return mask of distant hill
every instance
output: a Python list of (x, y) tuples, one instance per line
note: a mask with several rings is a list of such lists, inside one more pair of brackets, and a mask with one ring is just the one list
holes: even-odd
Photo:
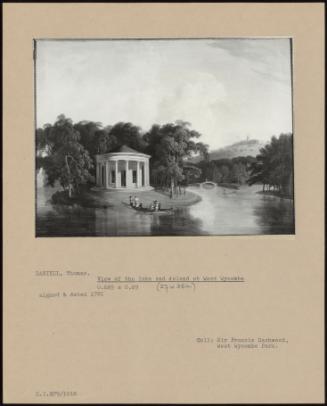
[[(249, 139), (247, 140), (241, 141), (222, 148), (210, 151), (209, 156), (210, 160), (229, 159), (242, 156), (252, 156), (254, 157), (260, 153), (260, 149), (266, 144), (262, 142), (254, 139)], [(202, 156), (197, 156), (188, 160), (189, 162), (196, 163), (202, 160)]]
[(246, 140), (238, 142), (226, 147), (211, 151), (209, 155), (211, 160), (226, 159), (231, 159), (240, 156), (252, 156), (254, 157), (260, 153), (260, 149), (266, 144), (257, 140), (253, 139), (254, 140)]

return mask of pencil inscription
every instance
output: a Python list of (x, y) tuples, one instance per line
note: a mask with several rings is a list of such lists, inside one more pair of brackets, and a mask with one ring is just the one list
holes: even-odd
[(225, 350), (245, 350), (266, 349), (277, 350), (283, 346), (288, 344), (288, 339), (284, 337), (237, 337), (233, 336), (227, 337), (222, 337), (218, 336), (216, 337), (198, 337), (194, 340), (197, 344), (208, 345), (213, 345), (216, 349)]

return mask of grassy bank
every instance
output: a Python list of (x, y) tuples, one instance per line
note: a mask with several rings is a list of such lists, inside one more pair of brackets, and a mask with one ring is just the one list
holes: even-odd
[(239, 184), (231, 183), (218, 183), (218, 186), (221, 187), (232, 189), (236, 189), (235, 190), (239, 189), (240, 185)]
[(174, 208), (188, 206), (196, 203), (200, 201), (201, 197), (194, 193), (187, 191), (183, 194), (175, 196), (171, 199), (168, 193), (160, 190), (140, 191), (126, 191), (92, 190), (89, 188), (84, 188), (79, 194), (69, 198), (68, 193), (65, 191), (56, 192), (51, 199), (54, 204), (65, 205), (80, 205), (84, 207), (102, 208), (111, 207), (115, 207), (124, 203), (129, 203), (129, 195), (137, 196), (144, 207), (148, 207), (154, 200), (158, 200), (161, 204), (161, 208)]
[(293, 196), (290, 196), (281, 192), (277, 191), (261, 191), (263, 190), (256, 192), (259, 194), (271, 196), (279, 197), (281, 198), (293, 200)]

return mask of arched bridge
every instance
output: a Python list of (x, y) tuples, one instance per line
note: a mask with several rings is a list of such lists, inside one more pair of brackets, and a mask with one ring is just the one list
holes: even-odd
[(207, 188), (209, 189), (214, 188), (218, 186), (217, 183), (210, 181), (206, 181), (204, 182), (191, 184), (190, 186), (195, 186), (203, 188)]
[(204, 182), (203, 182), (199, 184), (201, 186), (199, 187), (206, 188), (212, 188), (217, 187), (217, 184), (214, 182), (210, 181), (206, 181)]

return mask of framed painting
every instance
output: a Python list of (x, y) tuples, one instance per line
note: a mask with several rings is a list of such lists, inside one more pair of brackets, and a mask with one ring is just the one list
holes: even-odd
[(4, 403), (65, 404), (151, 403), (156, 404), (240, 404), (323, 403), (324, 399), (324, 85), (324, 5), (312, 3), (4, 3), (4, 124), (3, 128), (4, 306)]

